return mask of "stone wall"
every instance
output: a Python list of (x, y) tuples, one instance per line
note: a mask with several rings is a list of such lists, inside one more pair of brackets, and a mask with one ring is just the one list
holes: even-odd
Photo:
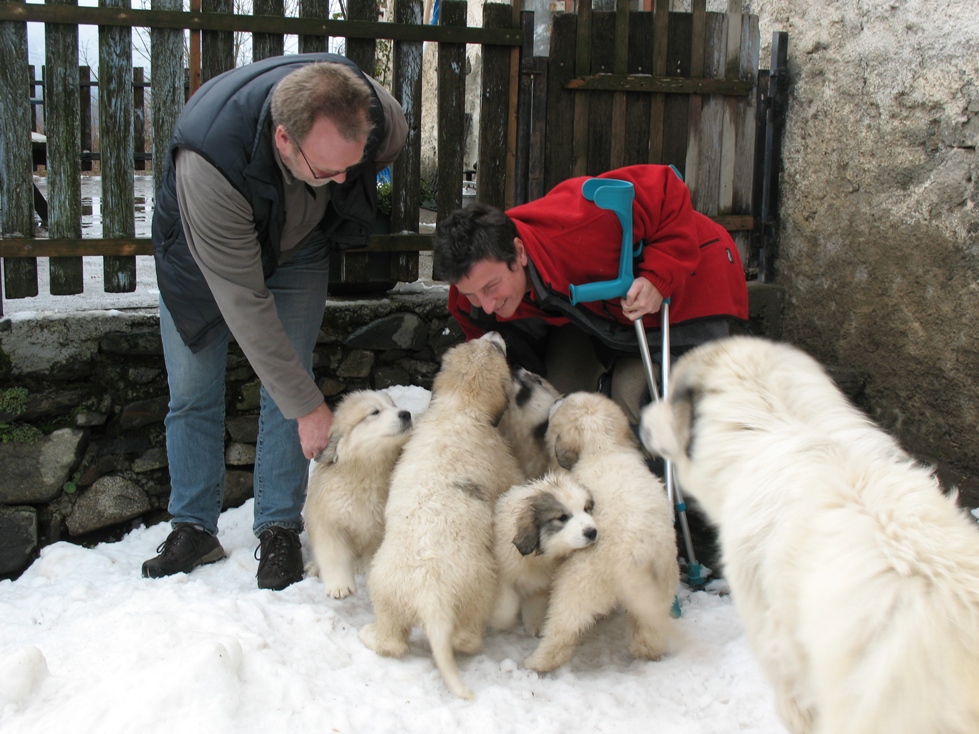
[(781, 182), (781, 230), (776, 282), (785, 288), (784, 337), (828, 363), (843, 364), (867, 374), (866, 391), (876, 417), (913, 451), (960, 466), (964, 480), (979, 481), (979, 97), (979, 7), (974, 0), (895, 0), (883, 3), (860, 0), (746, 0), (747, 11), (759, 14), (763, 40), (777, 30), (788, 31), (791, 83)]
[[(167, 412), (168, 391), (156, 310), (84, 312), (0, 319), (0, 544), (0, 578), (18, 573), (32, 561), (39, 547), (63, 539), (84, 543), (117, 538), (136, 525), (165, 519), (169, 488), (163, 420)], [(460, 330), (445, 308), (445, 287), (433, 287), (417, 292), (370, 299), (339, 298), (328, 301), (314, 359), (314, 371), (318, 384), (329, 402), (351, 389), (412, 385), (429, 388), (443, 352), (463, 338)], [(252, 496), (252, 469), (257, 431), (259, 382), (237, 346), (230, 345), (227, 375), (226, 463), (228, 468), (225, 507), (237, 506)]]
[[(156, 309), (18, 315), (0, 320), (0, 522), (0, 578), (17, 574), (31, 562), (41, 547), (59, 540), (86, 543), (117, 539), (135, 526), (166, 520), (169, 485), (163, 421), (167, 410), (168, 394)], [(417, 284), (372, 299), (332, 298), (327, 303), (314, 361), (316, 381), (330, 403), (351, 389), (409, 385), (429, 388), (443, 353), (462, 339), (461, 331), (446, 310), (446, 287)], [(227, 372), (226, 507), (237, 506), (252, 496), (252, 469), (257, 431), (259, 382), (239, 349), (231, 344)], [(750, 332), (778, 338), (781, 327), (781, 293), (777, 287), (752, 286)], [(851, 376), (846, 380), (850, 394), (859, 392), (860, 381)]]

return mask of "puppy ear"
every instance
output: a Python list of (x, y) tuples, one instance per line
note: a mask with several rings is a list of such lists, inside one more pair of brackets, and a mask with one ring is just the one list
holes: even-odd
[(536, 520), (536, 513), (533, 501), (526, 501), (517, 513), (516, 522), (516, 534), (512, 542), (523, 556), (530, 555), (539, 549), (539, 531)]
[(559, 466), (566, 470), (571, 470), (578, 461), (579, 457), (579, 452), (575, 449), (559, 435), (555, 437), (554, 446), (555, 456)]
[(691, 386), (678, 391), (671, 397), (672, 417), (674, 434), (678, 449), (682, 450), (687, 457), (691, 459), (691, 448), (693, 432), (693, 424), (697, 397), (696, 392)]
[(333, 431), (330, 436), (327, 446), (313, 460), (319, 463), (335, 463), (338, 458), (338, 446), (342, 437), (339, 431)]

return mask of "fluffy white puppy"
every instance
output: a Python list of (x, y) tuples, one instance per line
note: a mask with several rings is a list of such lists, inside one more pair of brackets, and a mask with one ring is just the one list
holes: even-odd
[(918, 734), (925, 732), (960, 734), (979, 732), (979, 534), (974, 523), (943, 493), (931, 472), (911, 461), (895, 442), (848, 403), (816, 361), (791, 346), (741, 336), (711, 343), (688, 353), (675, 365), (670, 401), (654, 403), (642, 411), (641, 438), (648, 449), (673, 460), (681, 489), (695, 497), (719, 530), (720, 546), (732, 595), (754, 650), (774, 687), (780, 716), (793, 734)]
[(399, 409), (389, 395), (383, 392), (364, 390), (347, 394), (335, 408), (333, 427), (328, 445), (313, 463), (303, 512), (305, 525), (314, 562), (307, 567), (307, 573), (318, 572), (328, 597), (341, 599), (356, 591), (355, 575), (362, 563), (371, 559), (381, 542), (384, 526), (384, 513), (391, 473), (411, 430), (412, 418), (409, 411)]
[(528, 480), (542, 477), (550, 466), (550, 459), (545, 441), (545, 437), (551, 406), (561, 395), (547, 380), (521, 367), (511, 369), (511, 386), (509, 396), (509, 406), (500, 423), (500, 431), (509, 443), (521, 469)]
[(598, 533), (592, 513), (594, 504), (591, 493), (568, 473), (559, 470), (534, 481), (512, 487), (497, 500), (495, 514), (495, 550), (499, 574), (499, 590), (491, 624), (495, 629), (504, 630), (512, 627), (521, 613), (525, 629), (532, 635), (538, 635), (544, 621), (551, 583), (557, 567), (571, 554), (595, 543)]
[(673, 517), (662, 483), (649, 471), (624, 411), (601, 393), (574, 393), (554, 403), (546, 438), (559, 466), (570, 471), (575, 480), (589, 489), (594, 499), (593, 518), (602, 535), (593, 547), (568, 557), (555, 573), (546, 618), (538, 647), (526, 660), (526, 666), (538, 671), (551, 671), (570, 660), (582, 634), (601, 616), (622, 605), (632, 620), (631, 653), (639, 658), (657, 659), (665, 653), (674, 628), (671, 612), (679, 581), (679, 573)]
[(387, 507), (385, 535), (367, 578), (376, 621), (360, 630), (360, 639), (370, 648), (382, 655), (401, 656), (407, 652), (409, 631), (416, 623), (425, 630), (437, 667), (451, 690), (460, 697), (473, 697), (460, 675), (453, 652), (475, 653), (481, 649), (483, 632), (496, 596), (497, 578), (493, 547), (493, 509), (499, 494), (524, 479), (497, 426), (507, 406), (510, 375), (505, 356), (505, 342), (493, 331), (482, 338), (456, 346), (447, 352), (433, 384), (431, 402), (418, 421), (393, 473)]

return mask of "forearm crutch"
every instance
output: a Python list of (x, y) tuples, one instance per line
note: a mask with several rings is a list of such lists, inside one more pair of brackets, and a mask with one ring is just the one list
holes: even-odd
[[(584, 183), (582, 189), (583, 196), (601, 208), (611, 210), (618, 216), (623, 230), (623, 236), (618, 279), (570, 286), (570, 299), (572, 304), (625, 297), (634, 280), (634, 261), (641, 253), (641, 246), (633, 250), (632, 204), (635, 194), (632, 182), (615, 179), (590, 178)], [(688, 561), (687, 573), (688, 583), (692, 588), (706, 584), (701, 565), (696, 559), (686, 514), (686, 506), (679, 488), (675, 481), (672, 462), (665, 459), (665, 485), (668, 499), (678, 515)], [(667, 400), (670, 364), (669, 299), (665, 299), (661, 307), (661, 361), (662, 399)], [(660, 399), (652, 366), (652, 361), (642, 317), (633, 321), (650, 395), (655, 401)]]

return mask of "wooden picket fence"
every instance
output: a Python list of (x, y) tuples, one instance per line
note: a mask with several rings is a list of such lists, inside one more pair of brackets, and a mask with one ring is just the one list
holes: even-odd
[[(462, 203), (466, 44), (477, 44), (482, 54), (476, 186), (479, 200), (505, 208), (538, 197), (561, 180), (634, 163), (674, 164), (690, 186), (696, 208), (721, 222), (737, 237), (749, 278), (769, 279), (773, 276), (781, 129), (786, 99), (786, 34), (773, 35), (771, 70), (759, 69), (758, 17), (741, 13), (741, 0), (730, 0), (728, 13), (706, 13), (705, 0), (692, 0), (692, 13), (671, 12), (665, 0), (644, 11), (630, 11), (627, 0), (618, 0), (615, 12), (594, 12), (588, 4), (554, 16), (549, 57), (533, 56), (534, 15), (505, 4), (484, 4), (481, 27), (466, 27), (466, 2), (441, 0), (439, 25), (423, 23), (423, 0), (394, 0), (393, 22), (378, 22), (375, 0), (348, 0), (346, 21), (322, 17), (325, 3), (301, 3), (305, 17), (283, 18), (281, 3), (255, 3), (256, 15), (233, 15), (230, 0), (212, 0), (185, 13), (177, 0), (153, 0), (152, 10), (130, 10), (128, 0), (104, 0), (97, 9), (51, 0), (45, 5), (0, 0), (0, 150), (0, 255), (3, 259), (3, 290), (8, 300), (38, 295), (37, 257), (49, 257), (52, 295), (82, 292), (82, 256), (103, 256), (106, 292), (129, 292), (135, 288), (135, 256), (152, 253), (150, 240), (134, 236), (133, 173), (134, 167), (132, 27), (151, 28), (152, 69), (150, 110), (154, 133), (150, 158), (162, 160), (172, 126), (185, 101), (184, 29), (190, 29), (190, 88), (235, 65), (230, 40), (234, 32), (252, 33), (254, 60), (281, 53), (283, 34), (299, 34), (299, 52), (325, 50), (329, 37), (344, 39), (346, 55), (372, 74), (379, 41), (393, 45), (393, 93), (401, 102), (409, 123), (409, 139), (392, 172), (391, 234), (375, 235), (366, 251), (344, 253), (341, 270), (351, 283), (371, 280), (381, 262), (382, 279), (411, 281), (417, 278), (418, 252), (431, 248), (431, 237), (419, 232), (423, 49), (426, 42), (438, 45), (438, 86), (437, 215), (440, 219)], [(79, 24), (99, 25), (99, 128), (103, 237), (81, 238), (79, 181), (81, 172), (78, 45)], [(31, 143), (33, 78), (28, 65), (26, 22), (45, 23), (46, 50), (43, 99), (48, 187), (48, 237), (36, 237)]]

